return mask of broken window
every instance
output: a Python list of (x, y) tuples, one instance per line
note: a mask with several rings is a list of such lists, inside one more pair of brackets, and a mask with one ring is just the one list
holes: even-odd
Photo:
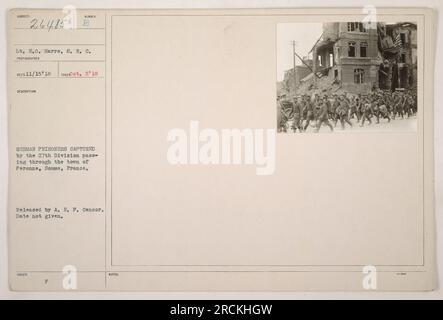
[(363, 57), (367, 57), (367, 49), (368, 45), (367, 42), (362, 42), (360, 45), (360, 56)]
[(402, 53), (400, 58), (400, 62), (402, 63), (406, 63), (406, 55), (403, 53)]
[(348, 31), (351, 32), (367, 32), (367, 30), (364, 25), (363, 23), (359, 22), (348, 22), (347, 27)]
[(358, 68), (354, 70), (354, 81), (356, 84), (360, 84), (364, 83), (364, 70), (362, 69)]
[(348, 31), (354, 31), (355, 29), (355, 23), (353, 22), (348, 22)]
[(400, 33), (400, 38), (403, 45), (407, 44), (406, 43), (406, 34), (404, 33)]
[(356, 43), (354, 42), (349, 42), (348, 55), (350, 57), (355, 57), (355, 47)]
[(362, 32), (366, 32), (367, 31), (363, 23), (358, 23), (359, 31)]

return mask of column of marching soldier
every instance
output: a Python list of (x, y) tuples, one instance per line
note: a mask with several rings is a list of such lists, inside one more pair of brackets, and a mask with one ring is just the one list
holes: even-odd
[(289, 99), (284, 95), (277, 97), (278, 108), (277, 117), (278, 132), (287, 132), (289, 126), (295, 132), (305, 132), (310, 124), (315, 127), (315, 132), (318, 132), (323, 125), (328, 126), (332, 132), (339, 121), (343, 130), (347, 126), (352, 127), (353, 125), (350, 120), (355, 118), (360, 126), (368, 125), (372, 124), (373, 118), (378, 123), (382, 120), (389, 122), (397, 117), (408, 118), (416, 114), (417, 110), (417, 99), (416, 92), (412, 90), (404, 91), (390, 91), (376, 90), (366, 95), (359, 94), (348, 97), (346, 93), (340, 94), (324, 95), (322, 98), (318, 93), (312, 98), (306, 94)]

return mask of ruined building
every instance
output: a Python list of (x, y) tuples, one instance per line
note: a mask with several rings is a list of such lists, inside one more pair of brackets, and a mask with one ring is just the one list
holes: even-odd
[(314, 44), (312, 51), (314, 63), (314, 71), (318, 72), (322, 75), (341, 83), (344, 90), (357, 93), (370, 91), (376, 84), (378, 76), (378, 68), (381, 62), (378, 53), (378, 38), (376, 29), (366, 29), (362, 23), (356, 22), (337, 23), (324, 23), (323, 28), (323, 33), (318, 42)]
[[(314, 43), (310, 53), (312, 57), (310, 68), (304, 64), (296, 68), (295, 73), (308, 74), (302, 79), (293, 76), (294, 68), (286, 72), (284, 82), (288, 88), (287, 93), (305, 93), (310, 90), (319, 91), (331, 90), (332, 86), (337, 90), (356, 94), (361, 93), (367, 93), (376, 88), (388, 90), (394, 90), (398, 88), (411, 88), (416, 86), (417, 72), (417, 38), (416, 25), (412, 23), (378, 23), (372, 28), (366, 28), (362, 22), (333, 22), (323, 24), (323, 33), (316, 43)], [(303, 68), (303, 72), (296, 69)]]
[(415, 24), (409, 23), (383, 24), (379, 23), (377, 27), (379, 38), (379, 49), (383, 59), (383, 63), (380, 67), (379, 78), (379, 86), (381, 89), (410, 88), (416, 87), (417, 83), (417, 28)]
[(283, 89), (285, 90), (287, 95), (293, 96), (296, 94), (295, 91), (298, 86), (303, 78), (312, 73), (312, 60), (308, 61), (309, 60), (303, 60), (306, 64), (294, 66), (296, 67), (285, 71), (284, 78), (282, 82)]

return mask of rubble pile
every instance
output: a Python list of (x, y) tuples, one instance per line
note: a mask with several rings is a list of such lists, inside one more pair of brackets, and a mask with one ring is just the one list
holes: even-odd
[(342, 89), (340, 84), (329, 77), (325, 76), (318, 78), (314, 82), (314, 77), (312, 73), (302, 81), (298, 87), (296, 91), (296, 95), (301, 95), (306, 94), (311, 96), (317, 93), (322, 95), (327, 94), (340, 94), (346, 92)]

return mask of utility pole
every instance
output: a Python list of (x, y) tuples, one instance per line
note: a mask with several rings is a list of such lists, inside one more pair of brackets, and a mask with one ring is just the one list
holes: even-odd
[[(314, 69), (306, 63), (300, 55), (295, 52), (295, 47), (293, 44), (293, 48), (294, 64), (295, 67), (295, 57), (297, 57), (307, 68), (311, 70), (315, 76), (316, 78), (320, 78), (316, 73)], [(294, 40), (293, 43), (295, 42)]]
[[(316, 62), (314, 58), (312, 59), (313, 61), (313, 68), (304, 61), (302, 57), (296, 52), (295, 51), (295, 46), (297, 42), (296, 41), (292, 41), (292, 54), (294, 69), (294, 91), (297, 85), (296, 80), (297, 79), (295, 73), (295, 57), (299, 58), (302, 63), (310, 70), (311, 70), (314, 75), (314, 84), (317, 83), (317, 78), (321, 78), (317, 75), (316, 66)], [(317, 49), (314, 48), (314, 56), (318, 55), (317, 54)]]
[(293, 72), (294, 92), (294, 96), (295, 98), (296, 86), (297, 86), (296, 79), (296, 54), (295, 49), (296, 41), (292, 41), (293, 55)]
[(314, 86), (315, 86), (317, 82), (317, 63), (318, 59), (317, 52), (317, 48), (315, 44), (313, 51), (313, 68), (314, 78), (313, 76)]

